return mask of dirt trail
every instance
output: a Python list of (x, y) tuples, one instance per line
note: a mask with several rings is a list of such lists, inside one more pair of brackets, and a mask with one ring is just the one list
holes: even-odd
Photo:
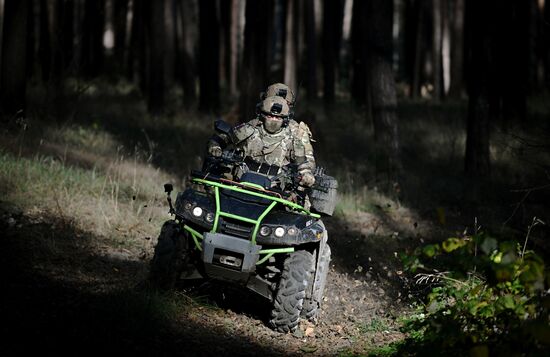
[[(154, 307), (159, 297), (140, 287), (146, 278), (152, 243), (144, 236), (144, 249), (114, 248), (106, 238), (81, 231), (72, 223), (45, 214), (15, 213), (4, 208), (0, 213), (3, 252), (11, 252), (0, 257), (0, 264), (3, 277), (1, 316), (5, 317), (1, 334), (6, 337), (8, 354), (19, 354), (32, 346), (16, 342), (21, 335), (42, 346), (45, 351), (69, 352), (72, 348), (108, 351), (187, 355), (337, 355), (343, 352), (360, 353), (401, 337), (395, 320), (404, 310), (402, 280), (394, 250), (403, 248), (411, 237), (412, 232), (395, 232), (378, 217), (362, 214), (327, 220), (333, 253), (328, 285), (319, 321), (316, 325), (304, 322), (294, 334), (275, 333), (266, 326), (268, 306), (255, 296), (211, 283), (180, 288), (174, 295), (179, 305), (186, 306), (173, 316), (169, 307)], [(399, 239), (399, 235), (408, 234), (407, 238)]]

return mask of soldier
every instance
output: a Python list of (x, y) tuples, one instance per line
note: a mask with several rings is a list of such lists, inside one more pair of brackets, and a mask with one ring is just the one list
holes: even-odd
[[(273, 167), (281, 167), (291, 164), (296, 164), (299, 175), (299, 186), (310, 187), (316, 182), (313, 173), (315, 169), (315, 161), (310, 140), (311, 133), (305, 123), (298, 123), (290, 118), (291, 111), (287, 101), (280, 96), (268, 96), (258, 104), (258, 116), (246, 123), (237, 126), (225, 133), (219, 132), (208, 141), (208, 153), (213, 156), (220, 156), (224, 147), (230, 145), (242, 149), (245, 156), (250, 159), (249, 167), (259, 164), (267, 164)], [(255, 167), (250, 168), (255, 171)], [(269, 174), (273, 174), (272, 170)]]

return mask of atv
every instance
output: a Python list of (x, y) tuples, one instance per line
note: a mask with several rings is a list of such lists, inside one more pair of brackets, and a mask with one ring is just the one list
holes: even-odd
[[(297, 179), (292, 167), (280, 168), (253, 162), (235, 150), (228, 150), (221, 157), (207, 159), (202, 170), (191, 172), (190, 188), (178, 193), (174, 206), (171, 198), (172, 184), (165, 185), (170, 212), (175, 218), (164, 223), (160, 233), (151, 264), (150, 276), (153, 283), (163, 288), (172, 288), (179, 279), (205, 278), (218, 280), (247, 288), (269, 300), (273, 306), (269, 326), (280, 332), (293, 332), (297, 327), (301, 317), (315, 322), (322, 301), (331, 255), (327, 231), (321, 219), (321, 215), (331, 216), (335, 206), (337, 182), (318, 168), (315, 173), (316, 185), (308, 191), (295, 184)], [(306, 208), (310, 203), (311, 209)]]

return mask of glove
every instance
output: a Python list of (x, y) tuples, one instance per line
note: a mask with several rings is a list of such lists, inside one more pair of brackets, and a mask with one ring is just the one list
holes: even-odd
[(208, 148), (208, 154), (213, 157), (221, 157), (222, 155), (222, 150), (220, 146), (213, 145)]
[(314, 175), (307, 171), (302, 173), (299, 180), (299, 184), (300, 186), (309, 187), (313, 186), (315, 182), (315, 178)]

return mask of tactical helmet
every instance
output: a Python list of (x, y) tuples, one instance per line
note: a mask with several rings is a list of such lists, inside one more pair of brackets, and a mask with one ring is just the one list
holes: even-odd
[(290, 112), (290, 109), (288, 105), (286, 100), (279, 96), (271, 96), (264, 99), (259, 105), (260, 117), (264, 125), (264, 128), (270, 133), (275, 133), (279, 131), (282, 127), (287, 125)]
[(278, 96), (283, 98), (288, 102), (289, 107), (293, 107), (295, 102), (295, 96), (293, 92), (286, 84), (280, 83), (275, 83), (269, 86), (268, 86), (265, 92), (262, 92), (261, 97), (262, 100), (268, 97), (273, 96)]

